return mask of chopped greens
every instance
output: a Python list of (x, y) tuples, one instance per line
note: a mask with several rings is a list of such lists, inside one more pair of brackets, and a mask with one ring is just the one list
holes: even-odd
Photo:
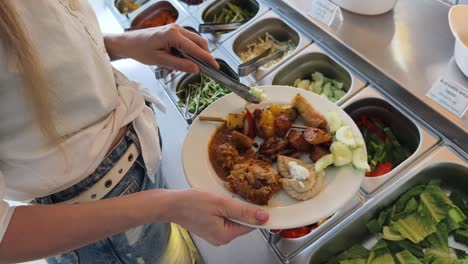
[[(181, 89), (177, 91), (177, 95), (179, 98), (178, 107), (186, 107), (188, 111), (193, 114), (198, 114), (215, 101), (225, 95), (230, 93), (231, 91), (226, 88), (223, 84), (220, 84), (206, 76), (201, 73), (201, 81), (197, 83), (193, 84), (189, 84), (185, 89)], [(197, 106), (197, 101), (198, 103), (198, 109)]]
[(439, 180), (434, 180), (424, 185), (417, 185), (404, 193), (391, 205), (383, 210), (373, 219), (367, 223), (368, 230), (380, 238), (370, 251), (358, 244), (328, 260), (327, 264), (358, 263), (375, 263), (423, 264), (468, 264), (468, 253), (462, 250), (450, 247), (449, 242), (449, 236), (453, 235), (455, 242), (467, 245), (468, 241), (467, 216), (463, 213), (467, 207), (466, 201), (457, 193), (453, 192), (449, 196), (441, 189)]
[(239, 22), (247, 20), (253, 17), (254, 15), (252, 12), (237, 5), (230, 2), (228, 2), (225, 7), (223, 7), (221, 11), (217, 14), (214, 15), (213, 20), (214, 23), (224, 23)]
[(322, 73), (318, 72), (311, 73), (311, 79), (296, 79), (293, 84), (293, 86), (299, 88), (313, 92), (322, 96), (328, 99), (333, 102), (337, 101), (343, 97), (346, 94), (347, 90), (344, 85), (344, 83), (330, 78), (325, 77)]

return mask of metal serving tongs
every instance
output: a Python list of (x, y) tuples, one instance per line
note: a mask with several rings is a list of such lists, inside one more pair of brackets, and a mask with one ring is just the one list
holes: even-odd
[(202, 73), (217, 82), (223, 84), (230, 90), (245, 100), (250, 103), (256, 104), (260, 103), (260, 100), (250, 93), (250, 88), (236, 80), (233, 79), (221, 71), (208, 64), (203, 61), (180, 50), (176, 49), (172, 49), (173, 54), (184, 58), (190, 60), (199, 66)]
[(238, 28), (248, 20), (244, 20), (244, 21), (237, 22), (221, 23), (213, 23), (211, 22), (207, 23), (199, 24), (199, 30), (197, 30), (201, 33), (213, 33), (225, 31), (229, 31), (234, 30)]
[(260, 67), (266, 64), (283, 56), (284, 52), (283, 50), (279, 50), (268, 57), (271, 51), (271, 48), (269, 48), (256, 57), (239, 65), (238, 68), (238, 73), (240, 77), (246, 76), (251, 73), (258, 69)]

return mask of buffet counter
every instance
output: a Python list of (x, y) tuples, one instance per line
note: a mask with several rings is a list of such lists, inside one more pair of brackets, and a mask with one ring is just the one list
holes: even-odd
[[(294, 39), (295, 49), (273, 66), (241, 78), (241, 82), (248, 85), (292, 85), (296, 78), (303, 78), (295, 73), (320, 71), (340, 80), (346, 88), (339, 98), (331, 98), (353, 118), (362, 113), (380, 113), (410, 151), (406, 159), (382, 177), (366, 177), (359, 192), (339, 211), (325, 222), (301, 238), (289, 239), (265, 230), (256, 230), (221, 247), (214, 247), (198, 237), (192, 236), (206, 263), (317, 263), (343, 250), (352, 242), (365, 239), (363, 228), (366, 222), (383, 204), (387, 204), (405, 189), (426, 177), (439, 179), (441, 172), (465, 181), (468, 174), (467, 115), (458, 117), (426, 96), (432, 86), (443, 78), (463, 87), (468, 88), (468, 78), (462, 75), (452, 59), (454, 40), (446, 23), (449, 6), (433, 0), (400, 0), (392, 12), (377, 17), (364, 17), (341, 10), (337, 20), (329, 25), (324, 24), (309, 15), (309, 0), (265, 0), (260, 2), (257, 14), (238, 29), (222, 35), (202, 34), (210, 40), (210, 48), (214, 56), (224, 62), (227, 70), (235, 70), (242, 61), (236, 45), (267, 28), (271, 32)], [(156, 112), (163, 141), (163, 156), (162, 167), (168, 189), (185, 189), (190, 187), (185, 177), (182, 160), (182, 146), (189, 127), (196, 115), (190, 114), (187, 108), (180, 106), (180, 92), (195, 80), (193, 75), (175, 72), (163, 74), (156, 80), (155, 73), (161, 73), (156, 67), (143, 65), (132, 60), (113, 61), (113, 65), (132, 80), (140, 82), (162, 100), (166, 106), (166, 112)], [(111, 0), (98, 1), (93, 2), (103, 32), (108, 33), (122, 32), (140, 11), (126, 16), (120, 15), (113, 8)], [(178, 24), (196, 29), (203, 21), (204, 10), (212, 6), (215, 0), (208, 0), (199, 5), (190, 5), (174, 0), (169, 0), (179, 12)], [(343, 242), (351, 235), (356, 235), (352, 240)], [(159, 1), (150, 0), (146, 6)]]

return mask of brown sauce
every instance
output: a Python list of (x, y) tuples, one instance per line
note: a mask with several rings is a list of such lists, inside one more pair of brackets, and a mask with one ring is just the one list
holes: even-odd
[(232, 131), (225, 126), (227, 125), (222, 125), (211, 138), (208, 149), (210, 161), (211, 163), (213, 168), (217, 174), (222, 180), (226, 180), (226, 177), (230, 174), (229, 170), (226, 169), (220, 166), (220, 165), (217, 161), (217, 151), (218, 146), (227, 143), (231, 143)]

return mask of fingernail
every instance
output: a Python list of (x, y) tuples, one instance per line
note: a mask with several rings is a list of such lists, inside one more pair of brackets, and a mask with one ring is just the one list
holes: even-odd
[(255, 216), (256, 220), (263, 223), (264, 222), (268, 220), (269, 216), (267, 212), (263, 210), (257, 210), (255, 214)]

